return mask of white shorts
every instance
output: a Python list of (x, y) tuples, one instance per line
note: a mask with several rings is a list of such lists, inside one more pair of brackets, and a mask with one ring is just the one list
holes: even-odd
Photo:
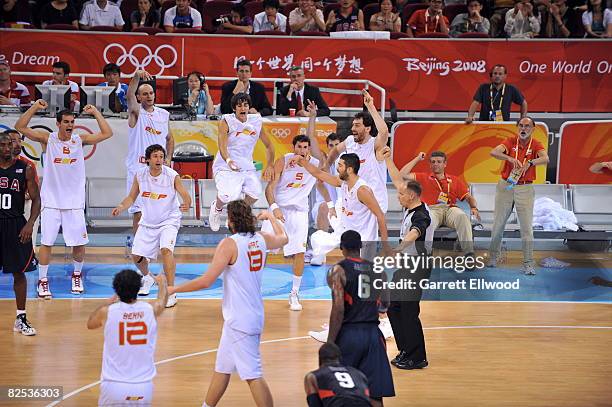
[(153, 395), (153, 381), (138, 383), (127, 383), (107, 381), (100, 382), (100, 393), (98, 406), (151, 406)]
[(242, 380), (251, 380), (263, 377), (260, 349), (259, 350), (261, 334), (251, 335), (233, 329), (224, 323), (216, 358), (215, 371), (222, 374), (233, 374), (236, 370)]
[(139, 225), (133, 243), (132, 254), (145, 257), (154, 261), (157, 257), (158, 253), (161, 249), (166, 248), (173, 252), (176, 243), (176, 239), (178, 232), (178, 228), (174, 225), (167, 225), (156, 228), (151, 228), (143, 225)]
[(47, 246), (53, 246), (59, 231), (61, 225), (63, 237), (66, 246), (71, 247), (86, 245), (89, 241), (88, 238), (85, 218), (84, 213), (84, 209), (65, 209), (43, 208), (41, 212), (41, 244)]
[(262, 192), (262, 186), (260, 180), (256, 171), (244, 171), (240, 172), (221, 170), (214, 173), (214, 178), (217, 191), (217, 195), (221, 201), (225, 204), (235, 200), (241, 199), (243, 193), (254, 199), (259, 199)]
[[(305, 253), (306, 251), (309, 225), (308, 212), (280, 207), (286, 221), (283, 223), (288, 239), (288, 243), (283, 248), (283, 252), (284, 256), (291, 256), (298, 253)], [(262, 223), (261, 231), (272, 233), (273, 231), (270, 221), (267, 220)]]
[[(132, 170), (128, 169), (127, 172), (127, 196), (130, 193), (132, 186), (136, 173), (139, 168), (135, 169), (137, 170)], [(128, 213), (132, 214), (136, 213), (141, 212), (141, 202), (140, 193), (139, 193), (136, 200), (135, 201), (129, 209), (128, 207)]]

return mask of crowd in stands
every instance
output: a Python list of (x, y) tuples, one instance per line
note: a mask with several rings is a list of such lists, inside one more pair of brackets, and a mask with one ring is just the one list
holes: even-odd
[(161, 4), (156, 0), (1, 0), (2, 4), (0, 11), (0, 24), (9, 27), (31, 26), (46, 29), (63, 29), (113, 31), (178, 32), (236, 34), (309, 35), (326, 35), (331, 32), (344, 31), (390, 31), (393, 38), (410, 37), (439, 37), (548, 38), (612, 38), (612, 5), (610, 0), (347, 0), (316, 1), (310, 0), (244, 0), (240, 1), (220, 0), (163, 0)]

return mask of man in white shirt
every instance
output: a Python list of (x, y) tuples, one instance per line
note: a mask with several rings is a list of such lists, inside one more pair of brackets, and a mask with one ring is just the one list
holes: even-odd
[(122, 31), (124, 25), (124, 21), (119, 8), (116, 4), (112, 3), (107, 0), (98, 0), (85, 4), (83, 9), (79, 23), (81, 30), (88, 30), (96, 26), (113, 26)]
[(45, 85), (69, 85), (70, 87), (71, 97), (70, 110), (78, 112), (80, 105), (78, 100), (79, 98), (79, 88), (78, 84), (74, 82), (67, 79), (70, 72), (70, 67), (68, 63), (63, 61), (57, 61), (52, 66), (52, 71), (53, 79), (44, 81), (42, 84)]
[(176, 6), (169, 8), (165, 13), (163, 18), (165, 22), (163, 22), (165, 31), (170, 33), (174, 32), (176, 28), (187, 28), (202, 29), (202, 18), (200, 12), (190, 6), (192, 0), (176, 0)]
[(255, 33), (262, 31), (277, 31), (286, 32), (287, 17), (277, 11), (280, 7), (279, 0), (264, 0), (263, 5), (264, 11), (255, 15), (253, 27)]

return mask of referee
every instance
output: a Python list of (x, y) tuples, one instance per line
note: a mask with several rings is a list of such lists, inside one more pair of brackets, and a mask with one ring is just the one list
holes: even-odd
[[(415, 181), (403, 181), (397, 168), (391, 158), (388, 147), (383, 151), (391, 178), (398, 191), (398, 199), (404, 210), (404, 216), (400, 231), (401, 241), (396, 251), (414, 256), (425, 256), (431, 253), (435, 227), (432, 223), (428, 207), (421, 201), (420, 197), (422, 190), (421, 185)], [(400, 296), (391, 296), (391, 301), (388, 313), (399, 353), (391, 362), (397, 368), (406, 370), (419, 369), (428, 366), (423, 329), (419, 316), (422, 291), (419, 287), (405, 292)], [(393, 276), (393, 281), (400, 281), (404, 279), (409, 279), (417, 283), (423, 279), (428, 279), (432, 270), (424, 266), (416, 270), (404, 269), (397, 269)]]

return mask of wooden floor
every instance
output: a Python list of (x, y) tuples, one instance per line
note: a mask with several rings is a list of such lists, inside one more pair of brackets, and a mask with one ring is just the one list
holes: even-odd
[[(393, 370), (397, 396), (386, 401), (385, 406), (571, 406), (612, 406), (612, 329), (593, 329), (588, 327), (612, 326), (612, 306), (599, 304), (537, 303), (455, 303), (425, 302), (422, 308), (430, 367), (421, 371)], [(14, 302), (0, 300), (0, 326), (5, 327), (0, 338), (0, 384), (63, 385), (65, 394), (99, 380), (102, 348), (102, 329), (91, 331), (86, 330), (87, 317), (100, 301), (76, 300), (31, 301), (28, 306), (29, 316), (38, 330), (36, 337), (26, 337), (9, 331), (13, 318)], [(187, 355), (183, 358), (160, 363), (155, 381), (154, 406), (201, 406), (214, 364), (222, 322), (219, 300), (181, 300), (175, 308), (164, 313), (160, 319), (156, 361), (162, 361)], [(266, 301), (266, 326), (261, 347), (265, 375), (271, 388), (277, 406), (305, 406), (302, 379), (307, 371), (316, 368), (319, 343), (309, 338), (301, 338), (324, 322), (329, 310), (328, 301), (304, 301), (304, 310), (299, 313), (288, 311), (286, 301)], [(252, 406), (246, 385), (234, 378), (220, 406)], [(100, 388), (95, 385), (63, 401), (62, 406), (95, 406)], [(387, 342), (389, 356), (394, 357), (397, 348), (392, 340)], [(32, 406), (45, 404), (27, 403)]]
[[(385, 401), (386, 406), (434, 407), (513, 406), (563, 407), (612, 406), (612, 304), (456, 302), (423, 302), (422, 311), (430, 367), (421, 371), (393, 371), (397, 397)], [(39, 332), (34, 338), (11, 332), (15, 307), (13, 299), (0, 302), (0, 385), (62, 385), (66, 394), (90, 385), (59, 404), (63, 406), (95, 406), (98, 398), (103, 334), (102, 329), (88, 331), (85, 323), (90, 312), (102, 302), (98, 300), (75, 299), (57, 300), (28, 302), (28, 316)], [(159, 322), (156, 360), (161, 361), (155, 381), (154, 406), (201, 406), (213, 369), (222, 322), (219, 300), (180, 300), (176, 308), (165, 311)], [(317, 330), (328, 318), (330, 301), (303, 301), (303, 312), (289, 312), (286, 301), (266, 300), (266, 324), (261, 347), (265, 376), (272, 390), (276, 406), (305, 406), (303, 375), (317, 366), (317, 350), (320, 344), (306, 336), (309, 330)], [(219, 406), (252, 406), (247, 385), (234, 378)], [(121, 249), (89, 248), (87, 262), (119, 262)], [(179, 262), (208, 262), (212, 251), (199, 249), (179, 249)], [(396, 354), (395, 342), (391, 339), (387, 344), (390, 358)], [(63, 261), (63, 250), (58, 250), (54, 261)], [(48, 403), (22, 403), (16, 405), (43, 406)]]

